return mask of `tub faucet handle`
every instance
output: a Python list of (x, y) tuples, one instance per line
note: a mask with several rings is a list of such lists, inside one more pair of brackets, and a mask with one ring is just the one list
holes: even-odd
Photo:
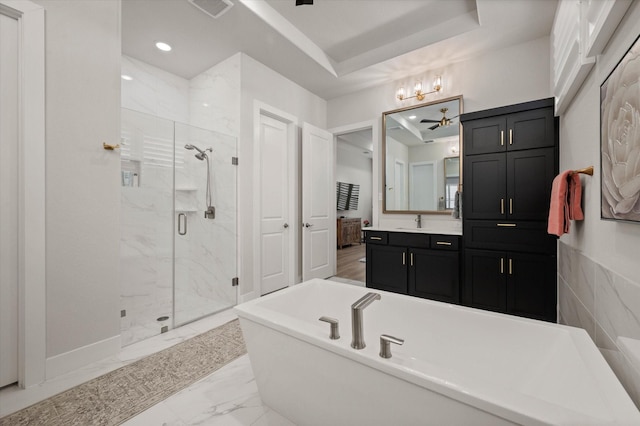
[(387, 358), (387, 359), (392, 357), (391, 350), (391, 343), (401, 345), (404, 343), (404, 339), (397, 338), (389, 335), (384, 334), (380, 336), (380, 351), (379, 355), (383, 358)]
[(339, 329), (339, 322), (337, 319), (325, 316), (323, 316), (318, 319), (321, 321), (326, 322), (330, 324), (330, 339), (335, 340), (339, 339), (340, 338)]

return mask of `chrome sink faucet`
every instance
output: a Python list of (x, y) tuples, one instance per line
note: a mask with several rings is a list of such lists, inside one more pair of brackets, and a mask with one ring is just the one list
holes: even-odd
[(379, 293), (370, 292), (351, 305), (352, 329), (352, 340), (351, 347), (358, 350), (365, 348), (366, 345), (364, 340), (363, 323), (363, 310), (373, 302), (373, 301), (382, 299)]
[(417, 218), (415, 220), (417, 224), (417, 228), (421, 228), (422, 227), (421, 224), (421, 214), (417, 214)]

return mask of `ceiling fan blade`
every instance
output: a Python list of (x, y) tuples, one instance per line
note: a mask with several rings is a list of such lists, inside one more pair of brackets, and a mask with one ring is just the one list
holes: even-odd
[(439, 123), (434, 125), (430, 127), (429, 126), (429, 130), (434, 130), (439, 127), (440, 127), (440, 123), (438, 122)]
[(424, 119), (423, 119), (419, 122), (422, 123), (439, 123), (440, 121), (441, 120)]

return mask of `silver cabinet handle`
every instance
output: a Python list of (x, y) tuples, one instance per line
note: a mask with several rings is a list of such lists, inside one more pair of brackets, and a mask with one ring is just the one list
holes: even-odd
[(340, 338), (339, 329), (339, 321), (336, 319), (331, 317), (323, 316), (319, 318), (319, 320), (320, 321), (326, 322), (330, 324), (330, 339), (335, 340), (339, 339)]
[(289, 227), (288, 223), (284, 223), (283, 228), (287, 229)]
[(441, 241), (437, 241), (436, 244), (437, 245), (451, 246), (452, 244), (451, 242)]
[[(187, 234), (187, 217), (185, 213), (179, 213), (178, 218), (178, 231), (179, 235), (183, 236)], [(180, 225), (184, 224), (183, 225), (183, 226)]]
[(387, 358), (387, 359), (392, 357), (391, 350), (391, 342), (398, 345), (402, 345), (404, 343), (404, 339), (397, 338), (389, 335), (384, 334), (380, 336), (380, 351), (379, 355), (383, 358)]

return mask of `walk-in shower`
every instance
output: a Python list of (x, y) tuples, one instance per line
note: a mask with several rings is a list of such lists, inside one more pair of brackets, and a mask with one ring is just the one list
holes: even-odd
[[(236, 156), (236, 138), (211, 131), (122, 108), (121, 162), (122, 166), (121, 239), (121, 292), (122, 296), (121, 327), (122, 344), (127, 345), (200, 318), (237, 304), (237, 288), (232, 285), (237, 274), (236, 193), (237, 167), (232, 164), (232, 158)], [(214, 198), (216, 206), (216, 221), (205, 218), (210, 207), (212, 215)], [(188, 150), (196, 151), (194, 156)]]

